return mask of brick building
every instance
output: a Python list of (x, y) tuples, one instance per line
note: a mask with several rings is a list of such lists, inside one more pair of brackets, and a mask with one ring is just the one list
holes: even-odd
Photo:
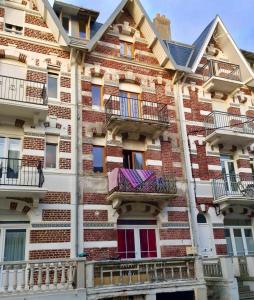
[[(238, 290), (245, 284), (242, 279), (238, 285), (234, 276), (252, 276), (252, 257), (254, 246), (252, 231), (253, 173), (253, 105), (252, 92), (254, 77), (250, 64), (253, 58), (251, 53), (239, 50), (219, 17), (211, 22), (191, 46), (171, 40), (170, 20), (158, 14), (152, 23), (139, 0), (123, 0), (104, 24), (97, 23), (99, 12), (56, 1), (52, 8), (46, 0), (26, 1), (6, 0), (0, 7), (0, 181), (0, 266), (3, 266), (0, 276), (0, 293), (34, 291), (54, 292), (53, 300), (57, 297), (99, 299), (110, 298), (139, 299), (175, 297), (179, 299), (207, 299), (207, 287), (209, 299), (239, 299)], [(227, 255), (235, 257), (233, 266), (231, 262)], [(44, 295), (34, 294), (37, 299)]]

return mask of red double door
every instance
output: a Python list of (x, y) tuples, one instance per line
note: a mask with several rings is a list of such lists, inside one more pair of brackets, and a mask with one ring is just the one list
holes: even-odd
[(155, 229), (118, 229), (117, 234), (118, 232), (118, 252), (121, 258), (125, 259), (132, 258), (140, 258), (157, 257), (156, 236)]

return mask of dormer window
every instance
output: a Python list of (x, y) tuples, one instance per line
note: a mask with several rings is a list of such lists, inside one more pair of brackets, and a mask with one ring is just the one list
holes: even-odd
[(6, 7), (5, 11), (4, 26), (4, 30), (7, 32), (15, 34), (20, 35), (23, 33), (24, 19), (24, 11), (19, 10)]
[(86, 20), (82, 19), (80, 19), (79, 22), (79, 37), (83, 39), (86, 39), (86, 30), (87, 24)]
[(132, 59), (134, 55), (133, 54), (134, 50), (133, 52), (133, 44), (127, 42), (121, 41), (120, 42), (120, 56), (123, 57), (130, 59)]
[(69, 24), (70, 20), (68, 16), (63, 15), (62, 18), (62, 23), (63, 27), (68, 34), (69, 34), (69, 26), (70, 28)]

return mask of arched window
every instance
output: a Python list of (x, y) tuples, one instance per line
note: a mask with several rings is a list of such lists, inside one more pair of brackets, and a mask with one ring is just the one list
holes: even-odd
[(197, 216), (197, 222), (200, 223), (207, 223), (207, 221), (205, 215), (201, 213), (200, 212)]

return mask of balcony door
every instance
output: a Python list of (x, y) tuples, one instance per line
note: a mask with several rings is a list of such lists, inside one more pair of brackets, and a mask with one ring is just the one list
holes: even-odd
[(137, 170), (144, 169), (144, 157), (143, 152), (140, 152), (128, 150), (123, 150), (123, 167), (127, 169), (135, 169)]
[(237, 190), (237, 182), (235, 170), (233, 157), (229, 155), (223, 154), (221, 154), (220, 159), (222, 170), (222, 174), (224, 178), (226, 192), (236, 192)]
[(238, 256), (253, 255), (254, 253), (254, 244), (252, 228), (250, 227), (231, 227), (231, 226), (225, 228), (225, 236), (227, 243), (227, 247), (228, 255), (233, 256)]
[(19, 161), (21, 149), (21, 141), (20, 139), (10, 138), (0, 137), (0, 183), (4, 184), (8, 184), (14, 180), (18, 178), (20, 165), (20, 159)]
[(214, 254), (214, 247), (213, 238), (210, 226), (207, 222), (207, 220), (204, 214), (199, 213), (197, 216), (198, 229), (199, 237), (199, 244), (200, 254), (205, 257), (213, 256)]
[(7, 64), (5, 60), (0, 60), (0, 98), (10, 100), (22, 102), (26, 100), (24, 98), (26, 94), (26, 82), (23, 80), (26, 79), (26, 69), (23, 65), (19, 65), (19, 64), (16, 60), (14, 65), (8, 59), (8, 63)]
[(140, 117), (139, 100), (139, 95), (136, 93), (127, 92), (123, 91), (120, 91), (119, 99), (120, 103), (120, 112), (121, 116), (133, 118), (138, 118)]
[[(157, 255), (156, 230), (155, 228), (149, 228), (135, 227), (129, 226), (126, 228), (120, 226), (117, 231), (118, 245), (118, 255), (123, 259), (137, 259), (153, 257), (157, 257)], [(148, 227), (150, 226), (145, 226)]]

